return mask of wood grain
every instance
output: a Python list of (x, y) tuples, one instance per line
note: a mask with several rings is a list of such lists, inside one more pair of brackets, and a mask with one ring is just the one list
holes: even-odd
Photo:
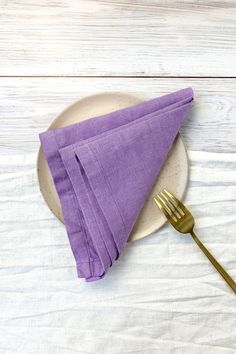
[(218, 1), (198, 1), (120, 0), (95, 1), (91, 0), (68, 1), (54, 0), (18, 0), (12, 1), (0, 0), (0, 50), (1, 54), (0, 75), (7, 76), (54, 76), (76, 75), (83, 76), (211, 76), (229, 77), (236, 76), (236, 4), (234, 0)]
[(188, 149), (199, 151), (222, 152), (235, 152), (236, 146), (235, 132), (236, 128), (236, 81), (232, 79), (159, 79), (117, 78), (113, 79), (103, 78), (1, 78), (0, 83), (0, 101), (1, 119), (0, 144), (2, 153), (21, 153), (35, 151), (39, 148), (38, 133), (45, 130), (51, 122), (67, 105), (84, 96), (105, 91), (121, 91), (133, 93), (147, 99), (189, 86), (193, 87), (195, 94), (195, 105), (191, 115), (183, 128), (182, 133)]

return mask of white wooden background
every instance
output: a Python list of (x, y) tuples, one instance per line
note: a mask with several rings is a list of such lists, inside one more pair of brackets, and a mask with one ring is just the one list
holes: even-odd
[(38, 133), (46, 129), (53, 118), (71, 102), (86, 95), (103, 91), (126, 91), (150, 98), (191, 85), (195, 92), (195, 109), (182, 131), (190, 156), (190, 180), (186, 200), (197, 219), (197, 231), (203, 241), (235, 279), (236, 277), (236, 73), (236, 1), (114, 0), (93, 1), (89, 0), (0, 0), (0, 246), (0, 354), (7, 354), (96, 354), (196, 354), (213, 354), (236, 353), (236, 303), (235, 296), (189, 238), (178, 234), (166, 226), (154, 235), (128, 246), (123, 256), (112, 268), (104, 280), (89, 284), (77, 279), (73, 260), (64, 228), (48, 210), (39, 192), (36, 174), (36, 157), (39, 146)]

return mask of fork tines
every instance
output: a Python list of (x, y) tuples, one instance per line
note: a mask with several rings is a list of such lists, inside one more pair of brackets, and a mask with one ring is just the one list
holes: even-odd
[(178, 219), (180, 219), (184, 214), (184, 206), (178, 199), (165, 189), (164, 190), (154, 197), (154, 200), (160, 209), (165, 215), (168, 219), (172, 218), (176, 223)]

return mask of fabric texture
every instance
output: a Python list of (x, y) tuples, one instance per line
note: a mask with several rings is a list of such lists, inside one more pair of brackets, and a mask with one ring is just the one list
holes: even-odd
[(73, 253), (76, 261), (78, 276), (90, 281), (102, 278), (108, 269), (122, 252), (135, 222), (146, 199), (158, 175), (176, 136), (192, 104), (193, 94), (191, 87), (149, 101), (63, 128), (48, 131), (39, 135), (45, 156), (48, 162), (61, 204), (66, 227)]

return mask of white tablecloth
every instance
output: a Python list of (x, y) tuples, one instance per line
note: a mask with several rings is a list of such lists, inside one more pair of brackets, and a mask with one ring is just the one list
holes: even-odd
[[(32, 153), (24, 156), (15, 154), (1, 157), (0, 166), (5, 172), (1, 180), (0, 205), (1, 224), (0, 293), (0, 354), (7, 354), (125, 354), (170, 354), (174, 353), (199, 354), (213, 354), (236, 353), (236, 297), (189, 237), (178, 234), (167, 225), (155, 234), (127, 246), (123, 255), (110, 270), (103, 280), (92, 283), (87, 283), (77, 278), (74, 262), (64, 227), (49, 211), (39, 192), (35, 166), (36, 154)], [(232, 193), (236, 193), (234, 184), (235, 178), (232, 169), (236, 162), (235, 154), (207, 153), (189, 152), (191, 167), (191, 180), (187, 195), (186, 201), (197, 220), (196, 232), (229, 272), (236, 278), (235, 205), (232, 200)], [(20, 172), (17, 164), (21, 165)]]

